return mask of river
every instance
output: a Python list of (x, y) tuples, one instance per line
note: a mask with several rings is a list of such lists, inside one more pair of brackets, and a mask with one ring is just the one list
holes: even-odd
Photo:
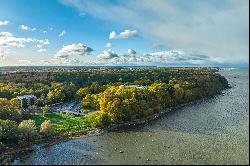
[(33, 151), (25, 155), (21, 155), (14, 160), (12, 164), (249, 164), (249, 74), (248, 69), (235, 69), (233, 70), (225, 70), (219, 72), (228, 79), (232, 88), (224, 91), (222, 95), (184, 107), (169, 113), (167, 115), (148, 124), (117, 132), (105, 132), (101, 134), (75, 139), (69, 140), (45, 147), (37, 145), (33, 147)]

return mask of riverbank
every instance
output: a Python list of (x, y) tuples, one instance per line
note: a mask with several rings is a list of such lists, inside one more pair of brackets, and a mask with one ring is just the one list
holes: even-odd
[(10, 164), (12, 160), (20, 155), (22, 155), (31, 152), (34, 145), (38, 145), (43, 147), (48, 146), (50, 146), (57, 143), (66, 141), (72, 139), (89, 136), (92, 135), (96, 135), (100, 134), (104, 131), (115, 131), (123, 129), (126, 129), (142, 125), (146, 125), (151, 122), (164, 117), (168, 113), (172, 111), (176, 111), (186, 106), (194, 105), (195, 104), (216, 96), (219, 95), (224, 94), (222, 93), (214, 96), (212, 96), (200, 99), (186, 103), (184, 103), (174, 107), (165, 109), (159, 113), (153, 115), (143, 119), (138, 119), (134, 121), (130, 122), (126, 122), (117, 124), (113, 124), (106, 127), (100, 127), (92, 129), (88, 129), (80, 132), (75, 132), (64, 134), (56, 135), (55, 137), (47, 138), (40, 139), (35, 141), (35, 142), (24, 144), (21, 146), (9, 147), (3, 150), (4, 152), (0, 154), (0, 163), (5, 165)]
[(50, 146), (56, 143), (63, 142), (68, 140), (86, 136), (95, 135), (102, 133), (100, 128), (94, 128), (96, 129), (88, 130), (87, 130), (80, 132), (65, 134), (57, 135), (53, 137), (47, 138), (39, 139), (34, 142), (26, 142), (25, 144), (12, 146), (6, 148), (1, 150), (0, 157), (0, 164), (7, 165), (9, 165), (12, 161), (12, 160), (20, 155), (23, 155), (27, 153), (31, 152), (34, 145), (38, 145), (43, 147), (48, 146)]
[[(203, 101), (209, 99), (216, 97), (218, 95), (223, 95), (223, 93), (212, 96), (211, 96), (204, 98), (200, 99), (186, 103), (180, 104), (180, 105), (169, 108), (164, 109), (164, 110), (159, 113), (153, 115), (143, 119), (138, 119), (134, 121), (130, 122), (126, 122), (122, 123), (109, 125), (109, 126), (104, 129), (110, 131), (114, 131), (116, 130), (130, 128), (134, 126), (145, 125), (149, 124), (148, 123), (153, 121), (164, 117), (168, 113), (173, 111), (177, 111), (179, 109), (184, 108), (182, 107), (193, 105)], [(230, 86), (229, 88), (231, 88)]]

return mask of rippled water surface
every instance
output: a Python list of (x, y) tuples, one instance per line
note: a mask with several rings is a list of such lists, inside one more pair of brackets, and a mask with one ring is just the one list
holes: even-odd
[(211, 99), (194, 104), (169, 113), (164, 117), (144, 126), (139, 126), (133, 129), (116, 132), (105, 132), (100, 135), (71, 140), (55, 144), (48, 147), (34, 146), (34, 151), (26, 155), (15, 159), (14, 164), (249, 164), (249, 119), (249, 76), (248, 69), (236, 69), (229, 71), (221, 71), (221, 74), (227, 78), (232, 88), (224, 91), (224, 94)]

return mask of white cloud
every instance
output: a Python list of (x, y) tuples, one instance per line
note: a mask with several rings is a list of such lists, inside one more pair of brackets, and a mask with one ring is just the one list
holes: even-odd
[(25, 47), (25, 44), (30, 43), (36, 44), (35, 48), (36, 47), (41, 49), (42, 47), (42, 45), (45, 45), (49, 44), (49, 40), (47, 39), (41, 40), (33, 38), (23, 38), (14, 36), (12, 33), (8, 32), (0, 32), (0, 47), (1, 57), (6, 56), (9, 52), (9, 48), (16, 47), (16, 48), (21, 47)]
[(38, 44), (34, 47), (41, 48), (42, 48), (42, 45)]
[(18, 38), (14, 36), (12, 36), (14, 35), (8, 32), (0, 32), (0, 47), (8, 47), (12, 46), (19, 47), (24, 47), (24, 44), (27, 43), (34, 42), (34, 39), (30, 38)]
[(65, 35), (66, 33), (66, 31), (64, 29), (59, 35), (59, 37), (61, 37)]
[(80, 62), (80, 60), (75, 58), (73, 58), (70, 62), (73, 64), (79, 64)]
[(109, 39), (114, 39), (116, 37), (116, 33), (117, 32), (114, 31), (110, 32), (109, 37)]
[(112, 47), (111, 46), (111, 43), (107, 43), (105, 47), (108, 48)]
[(42, 32), (42, 33), (47, 34), (47, 31), (45, 30), (43, 31)]
[(128, 54), (133, 55), (137, 54), (136, 53), (136, 51), (132, 49), (128, 49)]
[(109, 39), (119, 39), (120, 37), (120, 39), (133, 37), (137, 37), (138, 35), (137, 31), (135, 30), (130, 31), (132, 30), (124, 30), (126, 31), (122, 32), (121, 33), (117, 35), (115, 31), (110, 32)]
[(32, 28), (26, 25), (20, 25), (19, 28), (26, 31), (35, 31), (36, 29), (37, 28)]
[(33, 40), (40, 44), (45, 45), (51, 44), (50, 43), (48, 39), (41, 40), (37, 39), (35, 39)]
[(46, 49), (40, 49), (38, 50), (36, 51), (38, 52), (46, 52)]
[(215, 59), (206, 55), (199, 54), (194, 52), (187, 52), (180, 50), (171, 50), (169, 51), (155, 52), (143, 55), (139, 55), (137, 56), (129, 51), (127, 51), (131, 53), (126, 54), (111, 56), (106, 52), (106, 54), (102, 54), (98, 56), (96, 63), (102, 64), (105, 62), (109, 64), (116, 65), (162, 65), (166, 66), (170, 65), (174, 66), (183, 65), (209, 65), (222, 63), (222, 62)]
[[(115, 3), (100, 1), (88, 1), (78, 0), (74, 1), (68, 0), (63, 0), (62, 4), (74, 7), (80, 12), (84, 12), (100, 19), (107, 20), (123, 26), (139, 29), (142, 34), (152, 37), (164, 45), (166, 45), (171, 49), (181, 49), (201, 52), (212, 57), (217, 57), (221, 59), (226, 63), (248, 63), (249, 57), (249, 1), (245, 0), (231, 0), (209, 1), (205, 0), (201, 1), (193, 0), (188, 1), (168, 0), (144, 0), (143, 3), (140, 1), (128, 0)], [(112, 39), (118, 36), (114, 33), (109, 37)]]
[(4, 21), (0, 21), (0, 26), (6, 25), (10, 22), (6, 20), (5, 20)]
[(4, 60), (7, 55), (9, 54), (8, 50), (4, 49), (3, 50), (0, 46), (0, 60)]
[(98, 60), (107, 59), (111, 59), (115, 57), (119, 57), (118, 56), (115, 52), (110, 49), (108, 51), (104, 50), (102, 54), (98, 55)]
[(57, 52), (56, 57), (57, 58), (68, 58), (70, 56), (81, 56), (88, 55), (93, 51), (94, 51), (93, 49), (81, 43), (77, 43), (79, 44), (74, 44), (63, 46), (63, 48), (62, 48)]

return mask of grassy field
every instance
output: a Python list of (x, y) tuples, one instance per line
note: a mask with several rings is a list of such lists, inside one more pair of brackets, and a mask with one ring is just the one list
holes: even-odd
[(87, 129), (90, 129), (91, 127), (88, 123), (87, 118), (83, 116), (79, 117), (75, 117), (71, 115), (56, 113), (52, 113), (50, 114), (44, 115), (42, 114), (32, 115), (32, 119), (36, 122), (36, 126), (39, 127), (40, 127), (41, 123), (46, 120), (50, 120), (53, 125), (53, 127), (56, 131), (60, 133), (73, 132), (78, 132), (83, 131)]

